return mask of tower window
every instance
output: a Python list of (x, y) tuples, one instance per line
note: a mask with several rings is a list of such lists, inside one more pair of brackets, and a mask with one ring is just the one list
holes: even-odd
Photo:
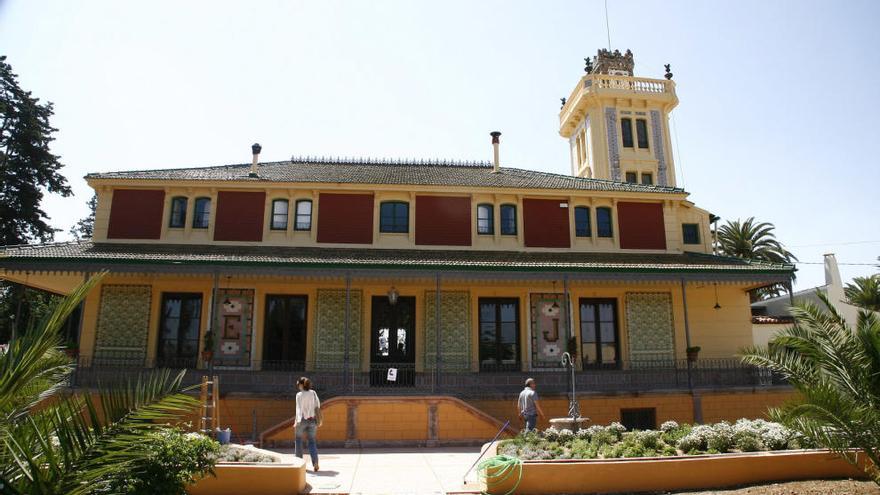
[(385, 202), (380, 205), (380, 232), (387, 233), (408, 233), (409, 211), (409, 203), (393, 201), (395, 202)]
[(700, 244), (699, 225), (691, 223), (682, 224), (682, 231), (683, 243), (692, 245), (696, 244)]
[(646, 185), (653, 185), (653, 177), (651, 173), (642, 173), (641, 176), (641, 184)]
[(481, 204), (477, 206), (477, 233), (483, 235), (490, 235), (494, 234), (494, 230), (493, 205), (489, 204)]
[(204, 229), (208, 228), (211, 209), (211, 199), (207, 197), (200, 197), (195, 200), (193, 222), (192, 227), (195, 228)]
[(605, 207), (600, 207), (596, 208), (597, 224), (597, 237), (607, 237), (605, 238), (613, 237), (612, 216), (611, 208)]
[(633, 141), (632, 122), (632, 118), (621, 118), (621, 131), (622, 135), (623, 147), (628, 148), (633, 148)]
[(636, 119), (636, 127), (638, 146), (641, 149), (648, 149), (649, 147), (647, 127), (647, 121), (644, 119)]
[(270, 228), (273, 230), (286, 230), (288, 223), (288, 212), (289, 202), (284, 199), (277, 199), (272, 201), (272, 216)]
[(638, 174), (635, 172), (626, 172), (625, 177), (626, 182), (628, 183), (632, 183), (634, 184), (638, 182), (637, 177), (638, 179)]
[(579, 206), (574, 208), (575, 226), (575, 233), (576, 237), (591, 237), (590, 210), (588, 207)]
[(296, 212), (294, 230), (301, 231), (307, 231), (311, 230), (312, 210), (312, 200), (298, 200), (295, 205)]
[(500, 206), (501, 234), (504, 235), (517, 235), (517, 226), (516, 205), (510, 204), (506, 204)]
[(173, 197), (171, 204), (171, 210), (169, 222), (169, 227), (174, 228), (184, 228), (186, 220), (187, 198), (185, 197)]

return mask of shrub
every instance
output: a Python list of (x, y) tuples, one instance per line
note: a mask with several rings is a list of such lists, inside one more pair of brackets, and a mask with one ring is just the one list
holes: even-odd
[(647, 430), (643, 431), (639, 431), (632, 434), (634, 441), (646, 449), (656, 450), (660, 447), (661, 439), (661, 432), (653, 430)]
[(663, 423), (662, 423), (660, 427), (660, 431), (664, 433), (668, 433), (678, 429), (679, 428), (679, 424), (677, 422), (673, 421), (667, 421)]
[(617, 436), (618, 440), (623, 436), (621, 435), (627, 431), (625, 426), (618, 422), (612, 422), (606, 427), (606, 431), (610, 432)]
[(603, 429), (594, 433), (591, 439), (592, 444), (597, 447), (605, 445), (610, 445), (617, 442), (621, 439), (610, 431), (603, 428)]
[(682, 437), (678, 442), (678, 448), (687, 453), (704, 450), (708, 449), (708, 440), (713, 434), (712, 427), (707, 425), (695, 425), (688, 434)]
[(549, 441), (555, 441), (559, 439), (560, 434), (560, 430), (556, 429), (556, 428), (552, 426), (544, 430), (543, 435), (544, 438)]
[(575, 434), (572, 430), (568, 429), (559, 429), (558, 440), (561, 442), (567, 442), (572, 440), (575, 438)]
[(170, 495), (184, 495), (186, 486), (207, 474), (211, 473), (217, 457), (220, 452), (220, 445), (212, 439), (197, 433), (184, 433), (178, 429), (164, 429), (151, 434), (144, 442), (152, 454), (140, 464), (137, 473), (130, 471), (119, 474), (117, 478), (110, 481), (110, 493), (134, 495), (152, 495), (158, 493)]
[(721, 422), (712, 426), (712, 432), (707, 439), (707, 448), (721, 453), (727, 452), (734, 446), (734, 431), (730, 424), (726, 422)]
[[(591, 430), (589, 429), (582, 429), (584, 428), (580, 429), (576, 432), (576, 436), (578, 439), (585, 440), (589, 441), (592, 435)], [(589, 427), (592, 428), (594, 427)]]
[(261, 453), (253, 449), (240, 447), (233, 445), (223, 445), (217, 457), (217, 462), (234, 462), (257, 463), (274, 463), (279, 461), (277, 457)]

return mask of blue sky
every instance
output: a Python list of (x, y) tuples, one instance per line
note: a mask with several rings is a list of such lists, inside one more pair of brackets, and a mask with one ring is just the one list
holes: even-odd
[[(410, 157), (491, 159), (488, 131), (502, 130), (502, 162), (507, 165), (569, 174), (567, 143), (557, 134), (559, 98), (568, 95), (582, 72), (582, 58), (607, 45), (603, 1), (465, 1), (159, 2), (0, 0), (0, 53), (6, 54), (25, 88), (56, 105), (54, 150), (61, 155), (76, 197), (47, 199), (46, 208), (54, 225), (65, 230), (85, 213), (90, 191), (81, 176), (92, 171), (199, 166), (250, 161), (250, 143), (262, 143), (264, 160), (283, 160), (295, 155)], [(637, 76), (662, 77), (664, 63), (671, 63), (681, 103), (675, 113), (679, 183), (692, 193), (691, 200), (726, 219), (753, 216), (776, 224), (778, 235), (803, 262), (821, 263), (823, 252), (835, 252), (841, 263), (872, 263), (880, 253), (879, 161), (877, 129), (880, 76), (880, 1), (631, 1), (609, 0), (612, 47), (634, 51)], [(800, 264), (799, 288), (823, 283), (821, 264)], [(871, 266), (842, 265), (844, 279), (877, 271)]]

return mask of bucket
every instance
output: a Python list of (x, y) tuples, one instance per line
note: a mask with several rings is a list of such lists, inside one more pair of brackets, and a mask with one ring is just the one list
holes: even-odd
[(219, 429), (216, 431), (217, 439), (220, 444), (229, 444), (231, 440), (231, 428), (224, 429)]

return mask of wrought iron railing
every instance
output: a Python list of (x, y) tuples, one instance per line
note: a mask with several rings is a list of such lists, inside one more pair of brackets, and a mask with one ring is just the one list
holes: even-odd
[[(360, 394), (424, 394), (439, 393), (464, 397), (508, 396), (517, 393), (523, 388), (526, 378), (535, 378), (543, 395), (562, 395), (566, 393), (566, 374), (561, 367), (528, 370), (512, 369), (506, 365), (497, 367), (481, 366), (479, 372), (426, 369), (418, 372), (412, 363), (373, 363), (365, 370), (358, 366), (346, 366), (342, 363), (267, 360), (252, 362), (248, 368), (216, 366), (195, 368), (189, 360), (176, 361), (148, 359), (140, 355), (101, 355), (97, 356), (80, 356), (70, 382), (72, 386), (91, 387), (133, 376), (150, 368), (163, 367), (186, 370), (185, 383), (196, 384), (201, 376), (210, 373), (220, 376), (223, 392), (244, 392), (294, 395), (297, 378), (304, 375), (311, 378), (317, 390), (325, 396)], [(743, 364), (738, 359), (701, 359), (691, 363), (686, 360), (654, 359), (624, 362), (617, 368), (588, 369), (575, 371), (576, 388), (579, 394), (701, 389), (715, 389), (785, 385), (781, 377), (767, 370)], [(395, 370), (390, 377), (389, 369)]]

